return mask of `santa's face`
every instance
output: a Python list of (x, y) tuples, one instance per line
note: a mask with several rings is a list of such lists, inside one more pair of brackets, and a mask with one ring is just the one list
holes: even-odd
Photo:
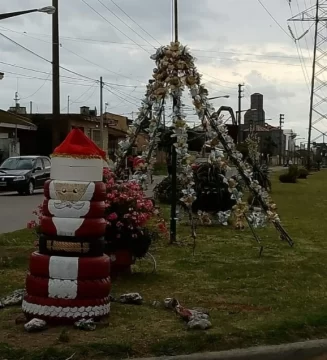
[(67, 183), (61, 182), (63, 183), (54, 182), (54, 188), (57, 200), (68, 201), (79, 201), (82, 199), (86, 192), (89, 185), (89, 183)]

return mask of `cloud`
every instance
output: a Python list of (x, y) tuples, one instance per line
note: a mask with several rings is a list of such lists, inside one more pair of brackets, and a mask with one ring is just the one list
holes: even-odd
[[(285, 123), (305, 136), (308, 118), (308, 91), (294, 42), (277, 26), (257, 1), (227, 0), (179, 0), (179, 32), (182, 43), (188, 45), (197, 59), (198, 68), (204, 74), (203, 79), (213, 96), (229, 94), (231, 99), (214, 100), (216, 107), (225, 104), (237, 108), (237, 87), (239, 83), (245, 83), (244, 109), (249, 106), (249, 95), (253, 92), (263, 92), (267, 118), (273, 118), (277, 125), (279, 113), (285, 113)], [(152, 75), (154, 64), (149, 57), (155, 47), (169, 43), (172, 39), (171, 0), (114, 0), (134, 21), (127, 16), (110, 0), (84, 0), (94, 11), (81, 0), (60, 1), (60, 53), (61, 65), (72, 72), (61, 69), (61, 109), (66, 112), (68, 95), (71, 101), (71, 111), (77, 112), (82, 105), (99, 106), (99, 91), (97, 81), (102, 75), (106, 83), (104, 100), (109, 103), (108, 110), (131, 115), (137, 111), (145, 90), (144, 85)], [(33, 101), (35, 111), (51, 112), (51, 65), (0, 36), (1, 62), (26, 68), (24, 69), (0, 63), (0, 71), (5, 72), (5, 77), (0, 83), (1, 88), (0, 107), (6, 109), (12, 105), (15, 91), (19, 92), (22, 105), (29, 106), (29, 101)], [(51, 16), (36, 13), (1, 21), (0, 32), (45, 58), (51, 60)], [(286, 0), (266, 1), (267, 8), (287, 33), (287, 18), (292, 17)], [(49, 5), (50, 0), (24, 0), (22, 9), (22, 0), (12, 0), (1, 5), (3, 12), (15, 11)], [(310, 33), (307, 38), (308, 48), (304, 39), (300, 43), (300, 51), (306, 60), (306, 71), (310, 73), (310, 51), (312, 42)], [(303, 33), (301, 25), (292, 24), (293, 31)]]

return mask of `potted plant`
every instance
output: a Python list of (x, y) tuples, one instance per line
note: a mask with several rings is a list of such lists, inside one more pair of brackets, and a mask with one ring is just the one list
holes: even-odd
[[(112, 263), (111, 272), (113, 276), (124, 273), (131, 273), (131, 266), (135, 261), (135, 259), (144, 257), (147, 253), (155, 234), (145, 226), (151, 218), (158, 215), (158, 211), (156, 210), (152, 201), (146, 197), (140, 186), (135, 182), (126, 182), (116, 181), (115, 175), (108, 169), (104, 169), (104, 181), (107, 190), (106, 209), (105, 215), (107, 222), (106, 234), (105, 236), (106, 248), (105, 252), (111, 257)], [(159, 219), (159, 230), (166, 233), (166, 228), (163, 221)]]

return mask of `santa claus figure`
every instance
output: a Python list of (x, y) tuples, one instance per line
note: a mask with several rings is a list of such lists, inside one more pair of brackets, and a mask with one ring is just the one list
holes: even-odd
[(29, 271), (26, 281), (26, 295), (23, 302), (23, 311), (28, 318), (33, 317), (43, 319), (49, 322), (61, 323), (74, 322), (80, 319), (96, 319), (108, 314), (110, 310), (109, 296), (111, 288), (109, 258), (103, 254), (106, 223), (104, 218), (106, 191), (105, 185), (102, 181), (105, 152), (100, 149), (79, 129), (73, 129), (61, 145), (56, 148), (52, 156), (51, 179), (45, 185), (44, 191), (43, 216), (41, 222), (41, 233), (39, 241), (39, 251), (32, 254), (30, 258)]

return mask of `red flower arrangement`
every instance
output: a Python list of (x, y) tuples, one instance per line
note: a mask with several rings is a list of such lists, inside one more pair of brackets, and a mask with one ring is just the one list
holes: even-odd
[(142, 189), (136, 182), (121, 182), (117, 181), (113, 172), (108, 169), (104, 169), (104, 180), (107, 190), (106, 211), (107, 229), (106, 233), (107, 251), (110, 253), (120, 249), (130, 250), (135, 257), (143, 257), (147, 252), (155, 233), (144, 227), (150, 219), (157, 219), (158, 231), (166, 236), (168, 233), (164, 220), (159, 215), (158, 211), (151, 200), (146, 198)]

